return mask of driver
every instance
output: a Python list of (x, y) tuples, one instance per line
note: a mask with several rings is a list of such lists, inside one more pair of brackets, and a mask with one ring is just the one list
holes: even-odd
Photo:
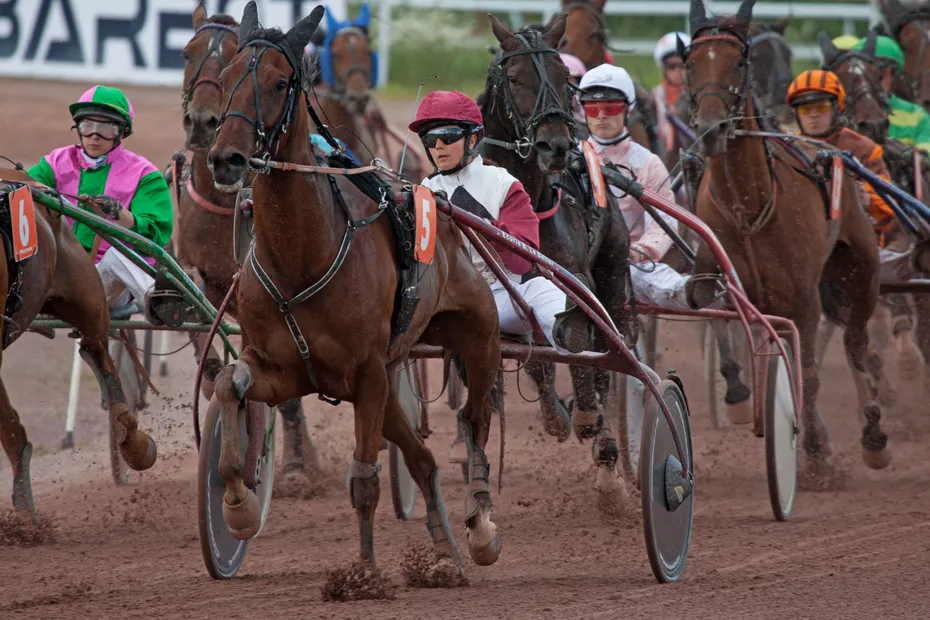
[[(36, 180), (69, 196), (81, 196), (80, 206), (146, 238), (163, 247), (169, 242), (173, 228), (173, 210), (169, 188), (162, 174), (147, 159), (124, 148), (123, 141), (132, 134), (134, 113), (131, 103), (119, 88), (97, 85), (87, 91), (69, 108), (80, 143), (53, 150), (27, 171)], [(92, 229), (76, 221), (72, 232), (87, 252), (95, 251), (94, 260), (104, 286), (108, 308), (112, 311), (128, 305), (132, 299), (144, 305), (147, 319), (152, 320), (148, 299), (154, 287), (154, 280), (106, 241), (98, 238)]]
[(657, 43), (653, 55), (656, 66), (662, 71), (662, 82), (654, 88), (653, 92), (657, 105), (659, 134), (666, 147), (666, 151), (670, 152), (674, 149), (675, 139), (675, 132), (668, 120), (668, 116), (674, 113), (674, 108), (685, 89), (685, 73), (684, 62), (678, 49), (677, 39), (680, 39), (686, 48), (691, 42), (689, 34), (682, 32), (669, 32), (661, 37)]

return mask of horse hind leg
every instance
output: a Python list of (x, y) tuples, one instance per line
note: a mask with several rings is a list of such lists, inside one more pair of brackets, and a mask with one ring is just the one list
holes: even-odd
[(319, 462), (317, 453), (309, 434), (305, 414), (300, 397), (288, 401), (280, 406), (279, 410), (283, 424), (283, 448), (282, 469), (285, 477), (301, 476), (308, 477), (319, 471)]
[(0, 440), (12, 466), (13, 472), (13, 480), (12, 501), (14, 510), (18, 512), (29, 512), (35, 519), (35, 511), (33, 495), (31, 486), (30, 465), (32, 450), (32, 446), (28, 441), (26, 432), (15, 409), (10, 402), (2, 380), (0, 380)]
[[(201, 395), (208, 400), (212, 399), (214, 393), (216, 377), (223, 368), (223, 362), (215, 347), (211, 345), (210, 346), (204, 366), (203, 377), (201, 383)], [(205, 333), (198, 333), (193, 340), (193, 349), (196, 362), (200, 362), (204, 350), (208, 345), (208, 335)]]
[(720, 360), (720, 372), (726, 382), (726, 389), (724, 400), (727, 405), (727, 415), (732, 424), (746, 424), (753, 421), (752, 407), (749, 398), (752, 392), (742, 381), (740, 375), (742, 368), (734, 354), (729, 321), (721, 319), (714, 319), (710, 321), (716, 336)]
[[(844, 334), (844, 344), (847, 359), (856, 387), (859, 405), (865, 419), (862, 435), (863, 460), (871, 469), (883, 469), (890, 463), (891, 454), (887, 447), (887, 436), (880, 427), (881, 409), (875, 398), (876, 391), (873, 386), (872, 379), (866, 369), (866, 359), (869, 348), (869, 339), (865, 322), (855, 322), (851, 321)], [(879, 355), (877, 362), (880, 370), (881, 360)]]
[(547, 433), (557, 438), (560, 443), (566, 441), (571, 433), (572, 419), (567, 405), (558, 396), (555, 385), (556, 367), (554, 363), (536, 362), (527, 362), (524, 367), (526, 373), (537, 387), (538, 398), (543, 419), (544, 428)]
[(924, 362), (923, 357), (914, 340), (914, 309), (909, 303), (909, 296), (904, 294), (888, 295), (891, 308), (892, 322), (892, 332), (897, 353), (897, 362), (900, 378), (905, 381), (913, 381), (918, 379)]

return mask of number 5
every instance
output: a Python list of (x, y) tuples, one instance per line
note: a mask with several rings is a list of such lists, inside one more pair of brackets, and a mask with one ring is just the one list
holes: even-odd
[(19, 233), (21, 246), (28, 247), (31, 235), (28, 219), (25, 213), (25, 200), (20, 198), (19, 205)]
[(422, 203), (423, 216), (422, 219), (422, 230), (420, 242), (420, 251), (426, 251), (428, 247), (431, 234), (429, 217), (431, 205), (429, 200), (423, 198)]

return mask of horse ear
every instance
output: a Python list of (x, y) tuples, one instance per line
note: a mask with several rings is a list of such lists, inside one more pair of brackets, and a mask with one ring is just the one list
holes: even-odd
[(881, 0), (880, 7), (882, 10), (884, 18), (888, 25), (892, 28), (908, 13), (908, 9), (897, 0)]
[(361, 6), (358, 14), (353, 22), (354, 26), (367, 29), (370, 25), (370, 7), (367, 3), (363, 3)]
[(777, 32), (783, 36), (789, 26), (791, 21), (791, 16), (777, 22), (772, 26), (773, 30)]
[(736, 17), (739, 22), (744, 23), (750, 23), (752, 19), (752, 11), (756, 0), (743, 0), (738, 10)]
[(874, 30), (870, 30), (867, 35), (865, 44), (862, 51), (866, 55), (870, 57), (875, 57), (877, 41), (877, 34)]
[(492, 14), (488, 13), (489, 22), (493, 33), (496, 38), (502, 45), (503, 48), (506, 43), (514, 38), (512, 33)]
[(603, 13), (604, 8), (606, 4), (606, 0), (589, 0), (589, 6), (594, 9), (599, 13)]
[(676, 33), (676, 46), (679, 56), (685, 60), (687, 47), (682, 39)]
[(827, 66), (831, 64), (836, 57), (840, 55), (840, 51), (825, 32), (821, 31), (818, 34), (818, 42), (824, 59), (823, 66)]
[(706, 12), (703, 0), (691, 0), (690, 13), (690, 20), (691, 34), (694, 35), (703, 26), (706, 21)]
[(245, 40), (258, 26), (258, 17), (257, 8), (255, 0), (250, 0), (245, 7), (240, 25), (240, 41)]
[(306, 17), (299, 22), (285, 35), (285, 39), (288, 45), (293, 51), (302, 53), (311, 39), (325, 13), (325, 9), (323, 5), (319, 5), (313, 9), (310, 15)]
[(325, 17), (326, 15), (326, 32), (335, 34), (339, 29), (339, 23), (336, 19), (331, 12), (327, 11)]
[(202, 0), (197, 5), (192, 14), (192, 20), (193, 26), (195, 30), (199, 29), (205, 23), (207, 16), (206, 10), (204, 5)]
[(545, 31), (543, 36), (544, 40), (549, 47), (556, 49), (564, 35), (566, 27), (567, 14), (563, 14), (556, 19), (549, 28), (549, 29)]

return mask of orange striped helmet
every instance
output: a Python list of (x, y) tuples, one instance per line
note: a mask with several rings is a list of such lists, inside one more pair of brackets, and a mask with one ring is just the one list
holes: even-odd
[(786, 102), (789, 106), (806, 101), (823, 98), (825, 94), (834, 97), (839, 111), (844, 111), (846, 94), (838, 75), (826, 70), (809, 70), (803, 72), (795, 78), (789, 87)]

